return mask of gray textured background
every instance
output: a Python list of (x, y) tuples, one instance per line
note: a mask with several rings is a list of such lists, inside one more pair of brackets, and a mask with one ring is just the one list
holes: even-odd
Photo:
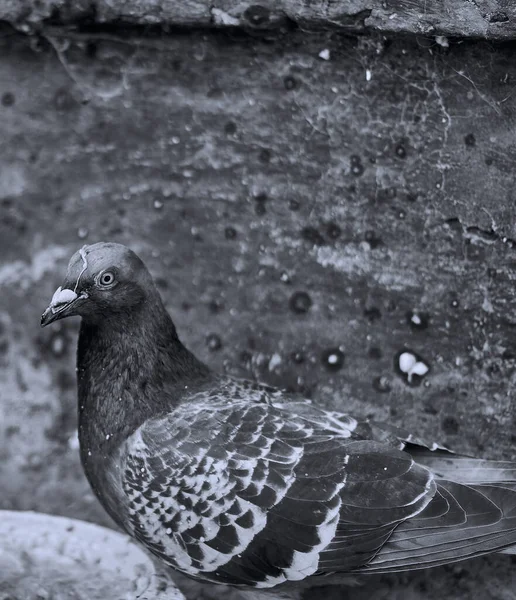
[[(513, 46), (430, 38), (388, 39), (381, 35), (357, 37), (303, 31), (152, 33), (103, 30), (89, 34), (52, 29), (26, 37), (5, 24), (0, 30), (0, 491), (0, 508), (33, 509), (108, 523), (80, 471), (76, 435), (74, 363), (77, 323), (71, 320), (40, 331), (39, 317), (63, 276), (69, 256), (83, 244), (106, 239), (128, 244), (148, 263), (186, 344), (214, 368), (302, 391), (324, 405), (400, 424), (461, 451), (499, 458), (515, 458), (513, 429), (516, 352), (516, 302), (513, 291), (516, 262), (515, 194), (514, 190), (516, 75)], [(376, 578), (357, 590), (336, 592), (335, 597), (361, 599), (483, 598), (515, 599), (512, 559), (495, 557), (399, 578)], [(396, 356), (404, 347), (416, 352), (431, 368), (419, 386), (411, 386), (394, 370)], [(335, 370), (326, 358), (337, 348), (344, 358)]]
[(22, 31), (36, 31), (47, 24), (108, 23), (140, 25), (166, 25), (211, 28), (243, 27), (258, 30), (267, 30), (289, 25), (297, 25), (307, 30), (324, 28), (343, 31), (422, 34), (435, 36), (442, 35), (503, 40), (515, 39), (516, 33), (516, 4), (510, 0), (370, 0), (258, 0), (177, 0), (0, 0), (0, 19), (11, 23)]

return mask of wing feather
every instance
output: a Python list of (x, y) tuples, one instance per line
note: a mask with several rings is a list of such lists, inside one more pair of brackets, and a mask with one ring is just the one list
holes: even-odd
[(359, 422), (347, 415), (321, 410), (305, 402), (284, 403), (282, 393), (249, 382), (229, 382), (218, 391), (198, 392), (168, 414), (148, 421), (128, 439), (122, 451), (122, 489), (133, 534), (169, 564), (193, 576), (222, 583), (268, 587), (317, 575), (330, 575), (350, 572), (377, 573), (423, 568), (503, 549), (516, 542), (516, 465), (506, 461), (491, 462), (458, 456), (436, 443), (429, 443), (400, 429), (379, 423)]
[[(432, 506), (433, 502), (416, 517), (401, 524), (366, 568), (367, 572), (386, 572), (417, 569), (449, 563), (502, 549), (516, 543), (516, 494), (503, 487), (488, 484), (475, 486), (446, 481), (439, 481), (437, 499), (445, 499), (446, 505), (439, 501), (439, 511)], [(447, 509), (443, 512), (442, 508), (447, 505)]]
[(223, 396), (218, 403), (212, 392), (209, 399), (196, 397), (169, 414), (146, 422), (128, 441), (124, 449), (125, 475), (123, 484), (134, 533), (165, 561), (190, 575), (219, 582), (266, 587), (324, 572), (335, 564), (355, 566), (368, 562), (377, 552), (397, 524), (424, 509), (436, 491), (429, 470), (416, 464), (411, 457), (392, 446), (354, 433), (357, 422), (350, 417), (320, 410), (305, 403), (292, 404), (235, 402)]

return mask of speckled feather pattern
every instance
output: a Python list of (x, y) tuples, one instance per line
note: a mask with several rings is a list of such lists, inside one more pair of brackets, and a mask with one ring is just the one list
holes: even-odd
[[(394, 446), (388, 447), (357, 433), (358, 421), (345, 415), (324, 411), (302, 402), (281, 403), (281, 394), (246, 382), (227, 380), (218, 390), (190, 395), (174, 412), (149, 420), (128, 439), (124, 447), (123, 490), (129, 500), (129, 513), (134, 535), (172, 566), (190, 575), (225, 583), (270, 587), (288, 581), (297, 581), (326, 570), (349, 570), (372, 558), (381, 544), (399, 522), (420, 512), (432, 498), (435, 488), (431, 474)], [(374, 504), (381, 498), (389, 498), (380, 512)], [(371, 431), (367, 424), (361, 424), (359, 429)], [(399, 446), (402, 441), (390, 434)]]

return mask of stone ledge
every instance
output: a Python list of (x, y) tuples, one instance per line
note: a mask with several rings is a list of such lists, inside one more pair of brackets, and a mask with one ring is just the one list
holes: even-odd
[(328, 2), (321, 0), (306, 2), (299, 0), (264, 0), (259, 2), (232, 0), (183, 0), (179, 2), (168, 2), (160, 0), (76, 0), (71, 3), (67, 0), (0, 0), (0, 18), (21, 30), (30, 31), (47, 23), (70, 25), (87, 23), (94, 24), (123, 24), (205, 28), (212, 27), (238, 27), (267, 30), (291, 24), (308, 29), (324, 29), (360, 32), (376, 31), (387, 34), (408, 34), (470, 38), (483, 38), (502, 41), (516, 39), (516, 4), (511, 6), (502, 0), (480, 0), (476, 2), (449, 0), (445, 11), (439, 3), (426, 0), (418, 0), (408, 3), (402, 0), (394, 0), (388, 3), (381, 0), (355, 0)]

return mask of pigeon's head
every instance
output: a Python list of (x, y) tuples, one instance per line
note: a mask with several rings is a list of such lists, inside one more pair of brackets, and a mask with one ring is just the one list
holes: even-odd
[(99, 322), (117, 316), (129, 314), (142, 306), (146, 299), (157, 293), (152, 278), (140, 258), (128, 248), (120, 244), (103, 242), (81, 248), (70, 260), (64, 282), (55, 292), (48, 307), (42, 315), (41, 323), (43, 327), (55, 321), (70, 316), (79, 315), (90, 322)]

